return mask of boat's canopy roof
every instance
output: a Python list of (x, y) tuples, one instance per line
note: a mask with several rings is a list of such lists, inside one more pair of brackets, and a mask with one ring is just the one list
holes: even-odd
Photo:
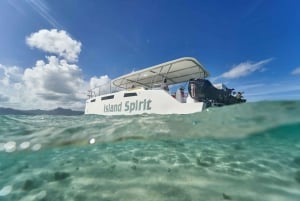
[(185, 82), (191, 79), (205, 78), (209, 76), (209, 74), (206, 70), (196, 59), (189, 57), (184, 57), (164, 63), (157, 65), (122, 76), (115, 79), (112, 82), (115, 86), (126, 89), (132, 88), (139, 87), (151, 88), (160, 86), (166, 78), (168, 85), (171, 85)]

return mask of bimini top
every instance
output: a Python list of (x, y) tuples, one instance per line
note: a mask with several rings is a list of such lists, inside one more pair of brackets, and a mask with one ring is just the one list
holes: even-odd
[(196, 59), (189, 57), (184, 57), (157, 65), (142, 70), (136, 71), (131, 73), (117, 78), (112, 81), (114, 85), (121, 88), (128, 89), (132, 88), (139, 87), (151, 88), (160, 86), (165, 79), (167, 80), (167, 84), (171, 85), (180, 83), (185, 82), (191, 79), (204, 78), (208, 77), (209, 73), (206, 70)]

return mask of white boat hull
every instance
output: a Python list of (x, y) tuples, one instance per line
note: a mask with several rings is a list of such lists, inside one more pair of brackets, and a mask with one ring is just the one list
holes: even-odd
[(132, 90), (122, 91), (114, 93), (104, 95), (91, 98), (86, 101), (85, 114), (112, 115), (134, 115), (147, 113), (148, 114), (187, 114), (191, 113), (200, 112), (205, 108), (205, 103), (201, 102), (192, 102), (184, 103), (179, 101), (173, 97), (167, 92), (159, 89), (155, 90), (148, 90), (141, 89), (137, 90)]

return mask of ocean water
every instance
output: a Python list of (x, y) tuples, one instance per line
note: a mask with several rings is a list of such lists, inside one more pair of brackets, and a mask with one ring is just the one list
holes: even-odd
[(0, 200), (41, 201), (56, 201), (60, 200), (77, 201), (171, 201), (216, 201), (220, 200), (265, 201), (300, 200), (300, 101), (279, 101), (275, 102), (264, 102), (248, 103), (218, 108), (211, 108), (201, 113), (185, 115), (150, 115), (128, 116), (101, 116), (93, 115), (71, 116), (0, 116)]

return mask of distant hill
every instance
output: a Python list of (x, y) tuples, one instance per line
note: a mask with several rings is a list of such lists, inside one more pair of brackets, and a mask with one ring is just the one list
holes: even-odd
[(0, 115), (68, 115), (66, 116), (81, 115), (85, 113), (82, 111), (75, 111), (70, 109), (58, 108), (51, 110), (18, 110), (10, 108), (4, 108), (0, 107)]

